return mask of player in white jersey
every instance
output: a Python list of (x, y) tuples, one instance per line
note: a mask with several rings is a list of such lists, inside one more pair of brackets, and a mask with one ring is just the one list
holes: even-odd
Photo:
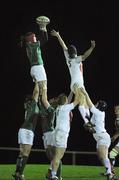
[[(41, 113), (42, 120), (43, 134), (44, 146), (46, 150), (46, 154), (47, 154), (49, 161), (50, 159), (51, 164), (46, 175), (46, 179), (51, 180), (52, 177), (51, 173), (52, 173), (52, 159), (54, 158), (56, 149), (55, 136), (56, 133), (54, 129), (55, 125), (54, 126), (55, 115), (56, 109), (59, 104), (60, 101), (59, 101), (62, 97), (66, 97), (67, 98), (68, 102), (66, 103), (70, 104), (72, 100), (73, 96), (73, 94), (71, 91), (68, 97), (64, 96), (66, 95), (64, 93), (59, 95), (59, 96), (49, 100), (49, 102), (45, 93), (46, 89), (44, 89), (42, 95), (42, 101), (43, 105)], [(61, 174), (62, 170), (62, 163), (60, 159), (57, 171), (56, 177), (53, 177), (54, 179), (57, 178), (58, 180), (62, 180)], [(70, 111), (68, 115), (69, 120), (68, 125), (72, 121), (73, 115), (72, 111)], [(51, 110), (52, 108), (52, 112)], [(47, 110), (47, 114), (46, 112)], [(49, 114), (48, 112), (49, 110)], [(45, 84), (44, 85), (45, 87)]]
[(96, 147), (97, 149), (97, 153), (100, 160), (102, 164), (106, 168), (107, 174), (107, 178), (108, 180), (112, 180), (116, 179), (115, 175), (112, 173), (111, 169), (111, 165), (110, 161), (108, 157), (108, 153), (111, 142), (111, 140), (110, 136), (107, 132), (105, 128), (105, 111), (107, 107), (107, 105), (105, 101), (100, 100), (94, 105), (89, 97), (89, 96), (82, 88), (82, 92), (85, 94), (88, 105), (92, 114), (92, 116), (90, 120), (93, 125), (94, 125), (95, 133), (93, 133), (93, 136), (95, 140), (97, 143)]
[(79, 99), (77, 90), (75, 90), (75, 94), (74, 101), (72, 103), (68, 103), (68, 99), (66, 95), (62, 94), (64, 95), (59, 96), (58, 104), (59, 104), (56, 110), (56, 125), (54, 135), (55, 150), (55, 154), (53, 158), (52, 163), (51, 179), (56, 180), (58, 180), (58, 177), (56, 176), (60, 160), (61, 160), (65, 152), (67, 147), (67, 143), (69, 135), (70, 129), (70, 116), (71, 110), (75, 108), (78, 103), (79, 105)]
[[(71, 78), (71, 86), (70, 84), (71, 91), (75, 91), (73, 89), (73, 85), (76, 84), (78, 85), (78, 88), (84, 88), (83, 69), (83, 66), (82, 61), (84, 61), (91, 53), (95, 47), (95, 41), (91, 41), (91, 47), (82, 55), (78, 56), (77, 54), (77, 50), (75, 46), (73, 45), (69, 45), (71, 46), (67, 47), (60, 35), (59, 32), (54, 31), (56, 30), (52, 30), (51, 33), (51, 35), (57, 37), (58, 40), (60, 44), (63, 49), (66, 60), (67, 66), (68, 66)], [(85, 123), (88, 123), (88, 119), (85, 117), (90, 116), (88, 107), (84, 96), (80, 102), (79, 110)]]

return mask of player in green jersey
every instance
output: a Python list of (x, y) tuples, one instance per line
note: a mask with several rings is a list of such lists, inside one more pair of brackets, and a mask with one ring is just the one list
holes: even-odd
[[(47, 90), (47, 75), (44, 67), (44, 63), (43, 61), (41, 49), (48, 40), (47, 25), (48, 23), (44, 21), (42, 22), (41, 20), (40, 24), (38, 21), (37, 23), (39, 27), (39, 35), (37, 35), (33, 32), (29, 32), (24, 35), (25, 46), (26, 48), (27, 56), (29, 60), (30, 66), (30, 74), (33, 79), (35, 78), (39, 85), (39, 94), (41, 95), (43, 90), (42, 87), (43, 87), (43, 83), (45, 83), (45, 87)], [(47, 91), (46, 92), (47, 94)]]
[(38, 84), (39, 83), (35, 82), (35, 86), (34, 88), (33, 95), (26, 98), (24, 105), (25, 110), (25, 114), (24, 121), (20, 128), (18, 132), (18, 142), (20, 149), (19, 155), (18, 155), (16, 163), (16, 168), (15, 173), (11, 176), (13, 176), (15, 180), (24, 180), (24, 174), (23, 176), (24, 169), (28, 159), (33, 143), (34, 137), (34, 133), (36, 126), (38, 118), (39, 108), (37, 104), (39, 95), (39, 89)]

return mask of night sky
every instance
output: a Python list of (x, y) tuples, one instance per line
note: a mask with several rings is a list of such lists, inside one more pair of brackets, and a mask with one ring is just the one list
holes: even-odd
[[(47, 28), (49, 36), (49, 41), (42, 49), (42, 54), (48, 79), (48, 95), (49, 99), (59, 94), (64, 92), (68, 95), (70, 91), (69, 84), (70, 86), (70, 78), (67, 66), (66, 66), (63, 52), (56, 38), (50, 36), (50, 31), (53, 29), (59, 31), (66, 44), (74, 44), (77, 48), (79, 54), (84, 53), (90, 46), (90, 40), (96, 40), (96, 46), (93, 52), (90, 56), (84, 63), (84, 74), (85, 86), (94, 104), (97, 100), (102, 99), (106, 101), (108, 105), (108, 108), (106, 112), (106, 127), (111, 136), (114, 131), (114, 117), (113, 106), (119, 103), (119, 99), (118, 66), (119, 62), (118, 55), (118, 23), (119, 25), (118, 16), (118, 10), (116, 4), (109, 4), (104, 3), (79, 1), (65, 2), (57, 1), (53, 2), (47, 1), (26, 2), (22, 3), (16, 1), (13, 8), (12, 4), (3, 5), (3, 12), (1, 15), (1, 68), (1, 106), (2, 104), (1, 112), (0, 135), (0, 147), (18, 147), (17, 140), (17, 133), (24, 119), (24, 113), (23, 104), (26, 94), (32, 93), (33, 87), (34, 85), (30, 76), (29, 71), (30, 69), (28, 60), (24, 51), (19, 46), (20, 36), (25, 34), (26, 32), (31, 31), (38, 33), (38, 27), (35, 22), (35, 18), (41, 15), (45, 15), (49, 17), (51, 21)], [(85, 131), (83, 127), (83, 121), (77, 109), (73, 111), (74, 113), (74, 117), (71, 128), (68, 145), (68, 150), (95, 151), (95, 142), (91, 134)], [(34, 142), (34, 148), (43, 148), (41, 136), (40, 125), (38, 125), (39, 127), (36, 131), (36, 136)]]

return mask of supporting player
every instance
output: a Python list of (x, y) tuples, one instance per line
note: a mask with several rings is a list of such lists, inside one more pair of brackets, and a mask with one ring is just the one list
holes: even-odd
[(100, 100), (94, 105), (86, 92), (82, 87), (82, 92), (85, 94), (87, 101), (89, 107), (92, 114), (92, 116), (90, 120), (93, 125), (94, 125), (95, 133), (93, 133), (93, 136), (95, 140), (97, 143), (96, 147), (97, 149), (98, 156), (102, 164), (105, 168), (107, 172), (107, 180), (112, 180), (116, 179), (115, 175), (113, 174), (111, 170), (111, 166), (110, 161), (108, 157), (109, 148), (111, 143), (111, 139), (109, 134), (107, 132), (105, 128), (105, 111), (107, 107), (107, 103), (104, 101)]
[(57, 110), (56, 108), (56, 125), (54, 134), (55, 150), (55, 154), (52, 160), (51, 166), (52, 164), (51, 178), (49, 179), (54, 180), (59, 180), (59, 178), (57, 176), (57, 172), (60, 161), (64, 155), (65, 151), (66, 151), (68, 138), (70, 130), (70, 114), (71, 110), (75, 108), (78, 103), (79, 105), (79, 98), (77, 90), (74, 89), (75, 93), (75, 97), (73, 102), (72, 103), (68, 103), (68, 99), (67, 96), (62, 94), (59, 98)]
[(20, 128), (18, 132), (18, 143), (20, 147), (20, 151), (18, 156), (17, 159), (16, 164), (16, 168), (15, 173), (11, 176), (13, 176), (15, 180), (24, 180), (24, 176), (23, 174), (28, 158), (30, 154), (33, 143), (34, 137), (34, 133), (36, 126), (38, 118), (39, 110), (37, 103), (38, 101), (39, 93), (39, 89), (38, 84), (39, 83), (35, 82), (35, 86), (34, 88), (33, 95), (26, 98), (24, 106), (25, 110), (25, 113), (24, 122)]

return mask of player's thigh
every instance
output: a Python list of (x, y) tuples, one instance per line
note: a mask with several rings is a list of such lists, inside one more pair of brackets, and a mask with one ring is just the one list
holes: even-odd
[(20, 144), (20, 151), (23, 156), (29, 156), (32, 146), (33, 145), (27, 144)]

